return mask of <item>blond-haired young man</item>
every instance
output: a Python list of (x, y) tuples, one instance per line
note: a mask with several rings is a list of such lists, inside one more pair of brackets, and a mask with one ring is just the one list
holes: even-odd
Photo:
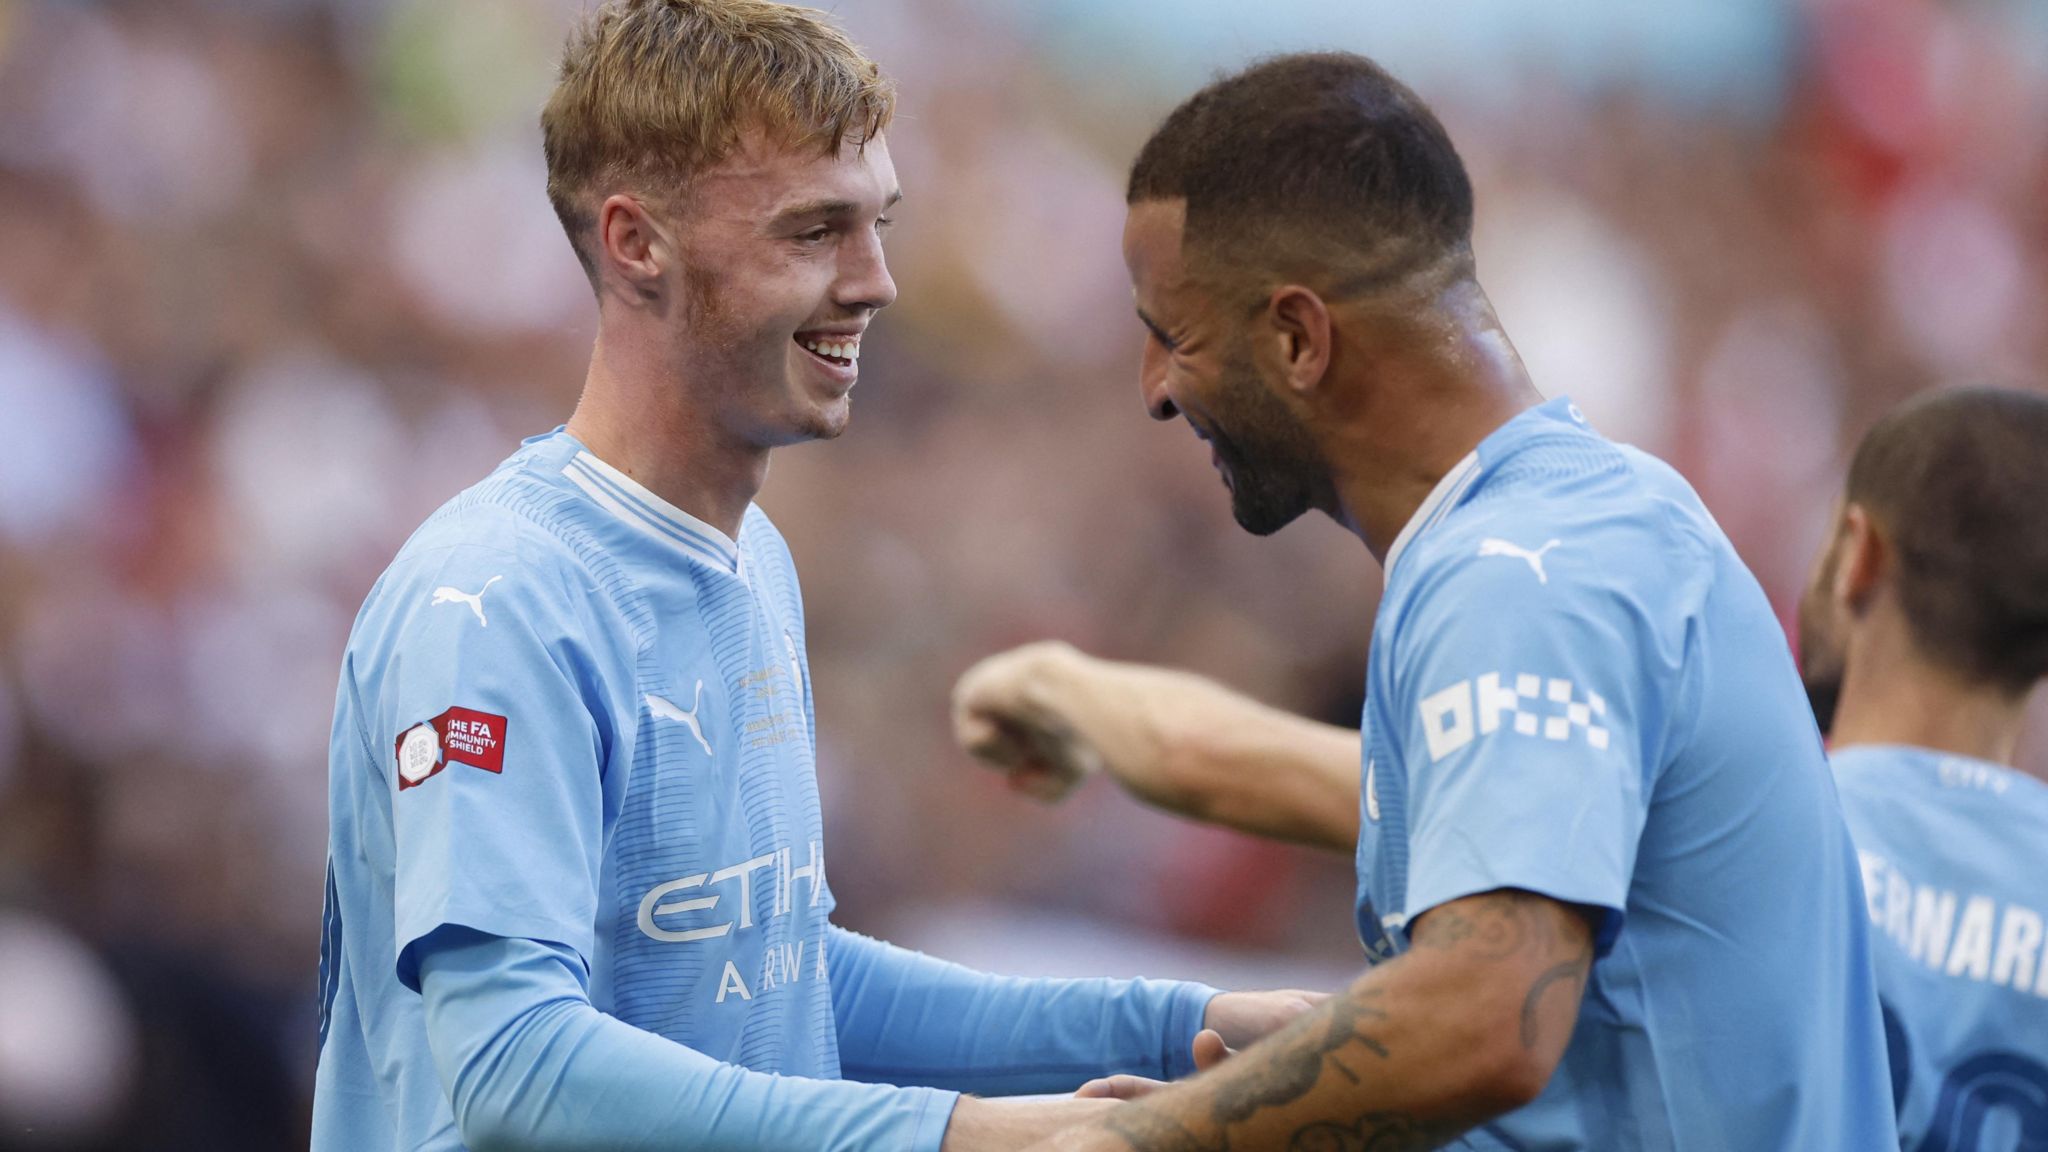
[(895, 296), (881, 241), (899, 194), (885, 139), (894, 97), (879, 69), (815, 13), (752, 0), (613, 0), (590, 15), (570, 44), (543, 121), (551, 198), (599, 297), (599, 333), (581, 400), (566, 427), (536, 438), (422, 525), (367, 598), (346, 652), (330, 749), (330, 834), (314, 1152), (444, 1149), (1009, 1149), (1115, 1104), (1094, 1100), (986, 1102), (958, 1093), (1054, 1093), (1115, 1071), (1170, 1076), (1191, 1070), (1193, 1040), (1206, 1024), (1242, 1042), (1304, 1007), (1300, 993), (1221, 994), (1199, 985), (1148, 981), (1024, 981), (983, 976), (835, 928), (824, 860), (801, 598), (786, 546), (753, 501), (774, 446), (837, 435), (846, 425), (864, 329)]

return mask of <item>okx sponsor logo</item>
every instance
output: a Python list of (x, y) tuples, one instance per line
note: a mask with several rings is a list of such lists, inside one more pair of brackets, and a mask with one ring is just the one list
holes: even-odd
[(1432, 762), (1438, 761), (1481, 738), (1505, 730), (1519, 736), (1562, 742), (1581, 736), (1595, 750), (1607, 749), (1611, 733), (1605, 725), (1608, 707), (1600, 693), (1581, 689), (1568, 679), (1522, 674), (1488, 673), (1473, 679), (1461, 680), (1420, 700), (1420, 717)]

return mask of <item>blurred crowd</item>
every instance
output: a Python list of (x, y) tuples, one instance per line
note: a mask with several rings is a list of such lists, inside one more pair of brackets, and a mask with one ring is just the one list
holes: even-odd
[[(574, 0), (0, 0), (0, 1147), (63, 1147), (95, 1129), (116, 1148), (303, 1148), (325, 833), (325, 752), (339, 653), (367, 588), (419, 520), (573, 405), (595, 326), (592, 297), (545, 203), (536, 116)], [(1150, 426), (1134, 388), (1138, 337), (1118, 252), (1123, 172), (1144, 134), (1202, 73), (1109, 19), (1092, 39), (1085, 6), (940, 0), (848, 0), (838, 16), (899, 80), (902, 107), (890, 141), (908, 195), (891, 248), (901, 295), (865, 344), (854, 426), (841, 441), (780, 452), (762, 501), (790, 541), (805, 583), (834, 883), (845, 922), (1001, 969), (1188, 961), (1216, 979), (1355, 967), (1348, 864), (1183, 827), (1092, 790), (1058, 811), (1028, 808), (952, 749), (945, 710), (951, 680), (975, 658), (1017, 641), (1057, 635), (1099, 653), (1189, 666), (1295, 710), (1354, 724), (1379, 574), (1357, 542), (1317, 519), (1261, 541), (1240, 534), (1206, 458), (1182, 426)], [(2027, 3), (1828, 0), (1793, 6), (1729, 4), (1727, 20), (1761, 21), (1775, 57), (1691, 61), (1684, 86), (1660, 87), (1655, 66), (1613, 76), (1569, 54), (1460, 56), (1483, 38), (1468, 19), (1414, 67), (1474, 173), (1480, 274), (1542, 389), (1575, 397), (1598, 426), (1670, 458), (1696, 485), (1788, 618), (1825, 524), (1847, 445), (1891, 403), (1940, 383), (2048, 380), (2048, 20)], [(1362, 16), (1321, 25), (1321, 43), (1376, 53), (1375, 28)], [(1238, 14), (1219, 68), (1269, 48)], [(1555, 5), (1592, 26), (1600, 5)]]

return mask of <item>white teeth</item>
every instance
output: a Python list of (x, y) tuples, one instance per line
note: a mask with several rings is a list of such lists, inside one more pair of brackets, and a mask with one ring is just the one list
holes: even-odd
[(805, 348), (821, 355), (857, 362), (859, 354), (859, 343), (857, 338), (849, 341), (810, 340), (799, 341)]

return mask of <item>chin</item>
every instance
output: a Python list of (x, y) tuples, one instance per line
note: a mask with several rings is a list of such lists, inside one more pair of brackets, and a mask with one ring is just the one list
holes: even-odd
[(1283, 492), (1261, 487), (1258, 483), (1233, 471), (1230, 492), (1233, 517), (1243, 530), (1256, 536), (1268, 536), (1278, 532), (1308, 511), (1311, 503), (1305, 492)]
[(844, 432), (850, 422), (851, 408), (850, 397), (841, 397), (834, 400), (811, 402), (803, 405), (801, 411), (792, 414), (792, 419), (785, 426), (781, 444), (788, 445), (811, 441), (836, 439)]
[(1274, 534), (1297, 519), (1306, 511), (1306, 507), (1288, 512), (1278, 512), (1265, 508), (1249, 509), (1233, 503), (1233, 516), (1241, 528), (1252, 535), (1264, 537)]
[(850, 412), (843, 408), (831, 417), (819, 420), (810, 427), (806, 439), (824, 441), (836, 439), (845, 431), (850, 421)]

